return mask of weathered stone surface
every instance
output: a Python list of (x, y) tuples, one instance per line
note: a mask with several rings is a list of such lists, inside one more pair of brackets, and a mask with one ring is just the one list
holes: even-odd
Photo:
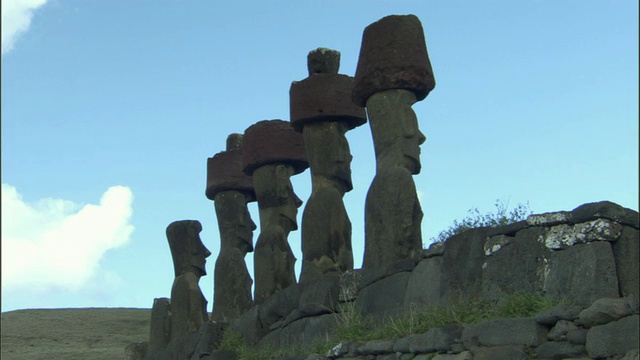
[(511, 224), (495, 227), (491, 227), (487, 232), (487, 236), (492, 237), (498, 235), (504, 235), (512, 237), (519, 231), (524, 229), (530, 227), (530, 225), (526, 220), (522, 220)]
[(415, 308), (423, 305), (434, 306), (443, 306), (447, 304), (446, 293), (446, 280), (443, 273), (443, 257), (432, 257), (421, 261), (411, 273), (404, 301), (404, 307), (405, 311), (410, 311)]
[(609, 201), (602, 201), (599, 202), (584, 204), (578, 207), (571, 212), (572, 220), (575, 223), (585, 222), (601, 218), (608, 219), (624, 225), (628, 225), (638, 229), (640, 226), (640, 220), (638, 212), (621, 206)]
[[(306, 317), (329, 313), (336, 311), (340, 290), (340, 278), (338, 274), (333, 273), (323, 275), (316, 279), (307, 283), (301, 283), (302, 290), (297, 308), (299, 317)], [(284, 322), (285, 326), (295, 318), (288, 318)]]
[(363, 107), (372, 94), (391, 89), (403, 89), (410, 90), (415, 93), (417, 100), (423, 100), (436, 85), (427, 51), (423, 28), (418, 18), (414, 15), (408, 15), (402, 16), (392, 15), (383, 18), (365, 28), (363, 35), (356, 73), (356, 81), (352, 94), (353, 102)]
[(463, 299), (480, 295), (482, 288), (482, 266), (485, 260), (483, 252), (483, 248), (487, 235), (488, 228), (476, 228), (451, 237), (445, 242), (445, 251), (443, 255), (443, 272), (446, 274), (447, 282), (446, 288), (448, 293), (447, 297), (453, 300), (459, 299)]
[(619, 291), (621, 296), (640, 298), (640, 236), (639, 231), (631, 227), (625, 226), (622, 231), (620, 236), (616, 242), (612, 244), (616, 267), (616, 271), (618, 278)]
[(253, 231), (257, 228), (250, 216), (247, 206), (248, 199), (243, 193), (233, 190), (226, 190), (218, 193), (215, 197), (215, 205), (220, 233), (221, 245), (219, 254), (215, 264), (214, 283), (214, 301), (212, 315), (213, 320), (228, 321), (237, 317), (249, 309), (253, 305), (251, 289), (253, 283), (244, 259), (246, 254), (253, 251)]
[(330, 272), (342, 272), (353, 269), (353, 255), (351, 241), (351, 224), (342, 199), (346, 191), (352, 190), (351, 172), (350, 168), (351, 156), (345, 134), (348, 128), (340, 121), (326, 121), (325, 122), (305, 124), (303, 132), (307, 152), (311, 166), (312, 180), (312, 192), (304, 211), (302, 223), (302, 245), (303, 261), (300, 282), (305, 282)]
[(495, 301), (517, 292), (522, 292), (542, 294), (544, 285), (548, 261), (552, 254), (538, 239), (544, 232), (544, 228), (532, 227), (518, 232), (509, 245), (503, 248), (487, 257), (482, 267), (482, 293), (484, 298)]
[(527, 224), (531, 226), (543, 226), (547, 227), (556, 225), (561, 224), (566, 224), (571, 222), (572, 218), (571, 212), (563, 211), (557, 212), (552, 212), (540, 214), (533, 214), (528, 216), (526, 220)]
[(182, 338), (191, 333), (197, 333), (202, 326), (208, 321), (207, 302), (201, 291), (198, 283), (200, 278), (206, 274), (205, 265), (207, 257), (211, 254), (201, 241), (199, 234), (202, 229), (201, 223), (194, 220), (185, 220), (172, 222), (166, 229), (166, 234), (170, 247), (176, 276), (171, 289), (171, 340)]
[(567, 331), (566, 337), (567, 341), (568, 341), (573, 344), (579, 344), (584, 345), (586, 342), (586, 338), (588, 331), (588, 330), (581, 327), (575, 329)]
[(546, 340), (548, 330), (543, 326), (539, 325), (533, 318), (519, 318), (515, 319), (498, 319), (485, 321), (477, 325), (465, 327), (462, 333), (462, 339), (466, 347), (470, 349), (475, 346), (490, 346), (513, 345), (538, 346)]
[(363, 288), (392, 275), (402, 272), (411, 272), (416, 266), (416, 261), (413, 259), (406, 259), (398, 261), (382, 266), (371, 269), (362, 269), (360, 279), (360, 288)]
[(587, 306), (597, 299), (605, 297), (618, 297), (618, 282), (615, 272), (615, 265), (610, 242), (594, 242), (573, 246), (569, 249), (553, 252), (550, 257), (549, 266), (546, 272), (546, 279), (544, 288), (546, 295), (552, 298), (567, 298), (575, 301), (577, 305)]
[(358, 269), (359, 270), (350, 270), (346, 271), (340, 275), (340, 285), (339, 302), (347, 302), (355, 300), (359, 291), (360, 291), (360, 286), (362, 271)]
[(251, 346), (257, 344), (257, 342), (269, 332), (269, 326), (264, 326), (260, 318), (260, 311), (258, 306), (254, 306), (238, 318), (231, 321), (229, 326), (229, 330), (241, 335), (247, 344)]
[[(285, 163), (262, 165), (253, 172), (254, 185), (257, 197), (260, 216), (261, 232), (256, 243), (254, 254), (254, 265), (255, 287), (254, 302), (258, 304), (262, 303), (271, 295), (296, 283), (295, 271), (294, 267), (296, 259), (288, 242), (288, 236), (290, 232), (297, 229), (297, 209), (303, 202), (295, 195), (290, 179), (294, 172), (293, 166)], [(249, 138), (245, 138), (245, 146), (248, 145)]]
[(485, 347), (481, 347), (477, 348), (472, 351), (473, 355), (473, 360), (524, 360), (529, 359), (529, 357), (524, 346), (516, 345), (503, 345), (505, 346)]
[(456, 339), (460, 339), (462, 335), (463, 327), (459, 325), (455, 324), (449, 326), (431, 329), (424, 334), (418, 334), (410, 337), (410, 352), (414, 353), (445, 352), (451, 350), (452, 346), (456, 341)]
[(248, 175), (252, 175), (255, 170), (263, 165), (272, 164), (288, 164), (292, 166), (295, 174), (302, 173), (308, 166), (308, 161), (302, 135), (291, 128), (290, 122), (276, 119), (274, 120), (266, 120), (260, 121), (246, 129), (244, 134), (243, 151), (243, 171)]
[(124, 356), (124, 360), (142, 360), (147, 354), (148, 342), (139, 342), (130, 344), (125, 347)]
[(194, 354), (198, 360), (201, 354), (209, 354), (220, 347), (224, 334), (229, 324), (225, 322), (208, 321), (205, 325), (201, 327), (200, 332), (199, 341), (197, 345)]
[(364, 108), (357, 105), (351, 101), (351, 93), (355, 78), (340, 74), (328, 74), (324, 73), (312, 75), (303, 80), (292, 83), (289, 93), (290, 97), (290, 111), (291, 123), (295, 130), (302, 131), (303, 126), (308, 122), (321, 121), (342, 121), (350, 130), (367, 122)]
[(332, 314), (326, 314), (322, 315), (303, 318), (293, 322), (286, 326), (270, 333), (261, 340), (259, 346), (275, 346), (292, 347), (310, 349), (319, 341), (327, 339), (332, 329), (337, 324), (336, 315)]
[(553, 326), (560, 320), (572, 321), (578, 318), (580, 313), (584, 309), (582, 306), (574, 305), (561, 305), (543, 311), (539, 313), (534, 317), (536, 321), (540, 324), (549, 326)]
[(547, 336), (549, 340), (554, 341), (566, 341), (568, 332), (579, 328), (573, 322), (565, 320), (559, 320), (555, 325), (549, 332)]
[(216, 350), (211, 353), (212, 354), (201, 356), (200, 359), (205, 360), (237, 360), (238, 356), (236, 352), (231, 350)]
[(568, 342), (564, 341), (557, 342), (555, 341), (549, 341), (551, 342), (546, 342), (535, 348), (535, 353), (538, 358), (545, 359), (555, 359), (559, 360), (564, 359), (575, 357), (580, 357), (586, 355), (585, 346), (581, 345), (572, 344)]
[(442, 242), (436, 242), (431, 244), (427, 250), (423, 251), (422, 256), (424, 258), (430, 258), (436, 256), (442, 256), (444, 252), (444, 247), (445, 241), (440, 241)]
[(634, 310), (630, 304), (630, 299), (624, 298), (603, 298), (595, 301), (592, 305), (581, 312), (579, 316), (579, 320), (581, 324), (588, 328), (598, 325), (605, 324), (628, 316), (634, 313)]
[(508, 245), (514, 241), (514, 237), (510, 236), (502, 235), (497, 235), (488, 238), (485, 243), (484, 248), (484, 253), (487, 257), (498, 251), (504, 247)]
[(605, 219), (598, 219), (574, 225), (568, 225), (564, 224), (551, 227), (544, 238), (545, 245), (550, 249), (554, 250), (565, 249), (577, 244), (595, 241), (614, 241), (619, 237), (622, 230), (622, 226), (618, 224)]
[(590, 357), (595, 358), (602, 358), (610, 356), (625, 354), (627, 351), (640, 348), (639, 337), (640, 315), (632, 315), (607, 324), (595, 326), (590, 329), (587, 335), (586, 348)]
[(411, 338), (416, 335), (411, 335), (397, 340), (396, 341), (393, 346), (393, 352), (398, 353), (408, 353), (410, 352), (410, 348)]
[(373, 355), (386, 354), (393, 352), (393, 346), (395, 342), (394, 340), (371, 340), (373, 341), (368, 341), (362, 346), (361, 351), (364, 353)]
[(295, 284), (284, 289), (267, 298), (260, 306), (260, 321), (266, 328), (270, 328), (274, 324), (280, 321), (284, 321), (286, 317), (298, 308), (303, 290), (302, 284)]
[(146, 353), (152, 355), (166, 348), (171, 338), (171, 317), (170, 298), (155, 298), (153, 304), (151, 313), (150, 328), (150, 335)]
[(340, 63), (340, 52), (336, 50), (321, 47), (309, 52), (307, 56), (307, 65), (309, 76), (316, 74), (338, 74)]
[(231, 190), (242, 191), (248, 197), (248, 201), (255, 201), (255, 193), (251, 176), (246, 175), (243, 171), (242, 140), (243, 136), (240, 134), (230, 134), (227, 140), (227, 147), (226, 151), (218, 153), (207, 160), (207, 183), (205, 193), (208, 199), (213, 200), (220, 191)]
[(619, 360), (639, 360), (640, 358), (640, 349), (634, 349), (627, 351), (627, 353)]
[(406, 289), (410, 275), (408, 272), (401, 272), (386, 278), (362, 289), (358, 297), (355, 302), (355, 307), (363, 316), (375, 315), (377, 317), (391, 316), (399, 314), (403, 308), (403, 302)]

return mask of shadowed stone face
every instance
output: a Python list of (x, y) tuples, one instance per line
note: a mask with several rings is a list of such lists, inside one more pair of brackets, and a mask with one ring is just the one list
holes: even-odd
[(420, 145), (427, 139), (419, 129), (417, 117), (411, 106), (416, 101), (414, 93), (404, 90), (387, 90), (371, 96), (367, 102), (367, 111), (369, 116), (375, 148), (378, 167), (386, 168), (400, 164), (413, 174), (417, 174), (421, 171), (420, 154)]
[(220, 231), (221, 243), (223, 247), (227, 246), (237, 248), (245, 254), (253, 251), (253, 232), (256, 228), (256, 224), (252, 221), (247, 206), (247, 197), (242, 193), (238, 191), (229, 190), (217, 194), (215, 198), (215, 207)]
[(305, 144), (314, 181), (323, 181), (315, 177), (320, 177), (332, 182), (343, 193), (352, 190), (351, 170), (350, 167), (352, 156), (350, 153), (349, 145), (345, 135), (347, 128), (342, 122), (322, 122), (320, 123), (310, 123), (304, 126), (303, 133)]
[[(302, 202), (293, 191), (293, 187), (289, 178), (294, 174), (293, 166), (282, 164), (277, 165), (273, 164), (260, 167), (253, 174), (254, 184), (261, 216), (261, 227), (267, 227), (271, 225), (280, 225), (288, 231), (297, 230), (297, 209), (301, 206)], [(262, 214), (270, 214), (265, 218)]]
[(172, 222), (167, 228), (166, 232), (170, 247), (174, 264), (175, 275), (178, 276), (187, 272), (192, 272), (199, 277), (207, 274), (205, 267), (207, 257), (211, 255), (210, 251), (205, 247), (200, 238), (199, 234), (202, 230), (202, 226), (198, 221), (190, 220)]

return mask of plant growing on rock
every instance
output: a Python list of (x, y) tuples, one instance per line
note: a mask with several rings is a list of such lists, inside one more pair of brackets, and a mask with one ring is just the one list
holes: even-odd
[(525, 220), (532, 212), (527, 201), (525, 204), (519, 203), (512, 209), (508, 211), (508, 203), (499, 199), (495, 201), (496, 212), (489, 212), (485, 214), (481, 214), (477, 207), (467, 210), (468, 215), (461, 220), (454, 220), (453, 224), (448, 228), (440, 232), (437, 236), (430, 239), (432, 243), (444, 241), (450, 237), (475, 228), (486, 227), (495, 227), (507, 225), (520, 221)]

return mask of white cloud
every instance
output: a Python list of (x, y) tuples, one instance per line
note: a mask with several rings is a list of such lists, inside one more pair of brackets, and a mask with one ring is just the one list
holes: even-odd
[(1, 30), (2, 34), (1, 51), (4, 54), (12, 49), (17, 38), (29, 28), (34, 11), (46, 3), (48, 0), (2, 0), (1, 5), (2, 5)]
[(85, 286), (92, 277), (100, 276), (100, 260), (108, 250), (116, 248), (127, 243), (134, 228), (130, 223), (132, 212), (132, 194), (129, 188), (121, 186), (110, 187), (103, 195), (99, 205), (88, 204), (80, 206), (69, 201), (58, 199), (43, 199), (33, 204), (25, 203), (15, 187), (2, 183), (2, 226), (1, 231), (2, 255), (2, 291), (13, 289), (30, 289), (36, 291), (44, 291), (57, 288), (77, 290)]

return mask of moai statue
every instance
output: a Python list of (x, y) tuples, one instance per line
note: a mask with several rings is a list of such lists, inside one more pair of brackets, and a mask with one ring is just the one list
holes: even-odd
[(191, 333), (198, 332), (201, 326), (208, 321), (207, 302), (201, 291), (198, 283), (200, 278), (206, 274), (205, 265), (207, 257), (211, 254), (201, 241), (199, 234), (202, 229), (200, 222), (193, 220), (174, 221), (167, 227), (166, 234), (170, 247), (176, 276), (171, 290), (171, 341), (178, 339)]
[(226, 151), (221, 152), (208, 159), (207, 168), (207, 182), (206, 195), (210, 200), (214, 200), (220, 235), (221, 243), (220, 252), (215, 264), (214, 283), (214, 301), (211, 319), (218, 321), (228, 321), (236, 318), (251, 308), (252, 304), (251, 288), (253, 283), (245, 262), (245, 255), (253, 250), (253, 231), (257, 227), (252, 220), (247, 207), (247, 203), (255, 200), (255, 195), (252, 178), (243, 172), (242, 153), (242, 144), (243, 138), (241, 134), (230, 134), (227, 140)]
[(312, 175), (312, 193), (305, 207), (302, 219), (301, 238), (303, 258), (300, 282), (308, 281), (328, 272), (342, 272), (353, 269), (353, 257), (351, 241), (351, 224), (343, 202), (344, 193), (353, 189), (350, 165), (352, 158), (345, 132), (366, 123), (365, 109), (354, 104), (351, 99), (354, 77), (338, 74), (340, 55), (338, 51), (323, 48), (319, 48), (310, 52), (307, 59), (309, 75), (306, 79), (292, 83), (290, 90), (290, 103), (291, 123), (295, 130), (302, 132)]
[(255, 288), (254, 301), (259, 304), (274, 293), (296, 283), (294, 266), (296, 260), (288, 242), (288, 234), (298, 228), (296, 219), (297, 209), (302, 203), (293, 190), (290, 177), (305, 170), (308, 166), (302, 135), (292, 129), (288, 121), (278, 120), (263, 120), (246, 129), (244, 136), (243, 156), (244, 172), (252, 176), (260, 214), (260, 234), (256, 243), (254, 255), (254, 264)]
[(426, 139), (419, 129), (416, 115), (411, 107), (417, 101), (423, 100), (436, 85), (427, 51), (422, 25), (415, 15), (400, 16), (394, 15), (383, 18), (365, 28), (351, 97), (356, 104), (366, 107), (375, 147), (376, 163), (376, 175), (367, 195), (365, 209), (365, 250), (363, 268), (370, 268), (417, 256), (422, 249), (421, 222), (423, 216), (412, 175), (420, 172), (420, 146)]

